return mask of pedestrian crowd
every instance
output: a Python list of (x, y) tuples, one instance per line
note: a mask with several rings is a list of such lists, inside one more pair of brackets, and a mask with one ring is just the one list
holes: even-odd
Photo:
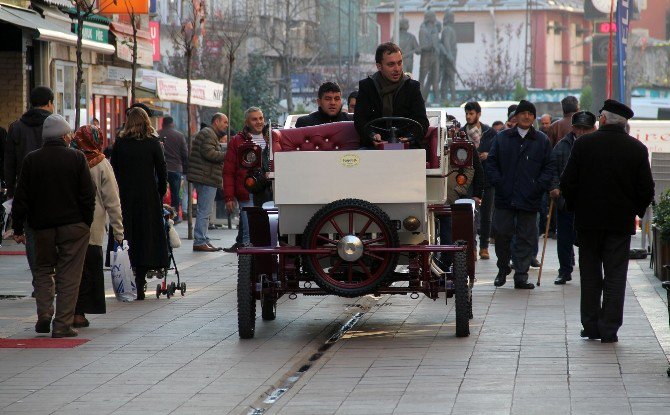
[[(159, 132), (151, 126), (152, 109), (138, 102), (126, 110), (126, 121), (112, 145), (105, 142), (95, 122), (72, 131), (68, 122), (54, 111), (54, 93), (48, 88), (39, 86), (30, 93), (31, 108), (6, 131), (0, 129), (4, 181), (8, 198), (13, 198), (12, 214), (15, 241), (25, 243), (37, 306), (36, 331), (58, 337), (77, 336), (76, 328), (89, 326), (86, 314), (105, 313), (103, 270), (105, 224), (109, 224), (107, 255), (126, 239), (138, 291), (137, 300), (144, 299), (144, 288), (149, 271), (169, 267), (168, 242), (165, 230), (163, 200), (169, 189), (169, 203), (178, 223), (187, 206), (181, 204), (184, 181), (194, 184), (196, 200), (193, 252), (233, 251), (251, 241), (245, 207), (259, 206), (272, 199), (271, 187), (246, 187), (247, 169), (239, 163), (243, 147), (252, 144), (262, 151), (264, 174), (269, 168), (269, 128), (261, 108), (251, 107), (244, 112), (244, 127), (236, 134), (230, 133), (228, 116), (216, 112), (191, 140), (190, 149), (185, 136), (175, 128), (172, 117), (164, 117)], [(489, 260), (489, 245), (494, 242), (498, 271), (494, 284), (501, 288), (513, 272), (514, 289), (532, 289), (536, 286), (528, 281), (529, 268), (541, 266), (537, 258), (541, 234), (557, 238), (557, 253), (560, 265), (555, 284), (571, 282), (576, 258), (573, 246), (579, 246), (582, 336), (607, 342), (617, 342), (617, 331), (622, 323), (628, 252), (637, 216), (643, 216), (655, 193), (646, 147), (626, 133), (627, 121), (635, 115), (626, 105), (613, 100), (606, 100), (598, 116), (580, 109), (578, 99), (570, 95), (561, 101), (563, 117), (553, 122), (550, 114), (537, 115), (535, 104), (525, 100), (508, 108), (508, 117), (489, 126), (481, 122), (482, 108), (475, 100), (464, 105), (466, 124), (460, 129), (476, 150), (467, 186), (457, 187), (446, 203), (465, 197), (476, 201), (480, 260)], [(394, 116), (413, 119), (425, 134), (429, 126), (420, 84), (404, 72), (402, 50), (391, 42), (380, 45), (375, 55), (378, 72), (360, 81), (358, 89), (347, 96), (347, 113), (343, 109), (342, 91), (335, 82), (326, 82), (318, 89), (316, 112), (297, 118), (296, 128), (341, 121), (353, 121), (364, 148), (383, 147), (385, 142), (379, 134), (366, 135), (363, 127), (377, 118)], [(240, 223), (235, 244), (228, 248), (215, 247), (208, 236), (211, 216), (217, 201), (229, 212), (240, 208)], [(440, 243), (451, 243), (451, 219), (440, 219)], [(447, 270), (452, 260), (446, 255), (438, 259)]]

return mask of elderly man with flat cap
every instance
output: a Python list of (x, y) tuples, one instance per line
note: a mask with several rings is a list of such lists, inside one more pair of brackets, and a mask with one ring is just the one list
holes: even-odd
[(570, 158), (560, 180), (560, 189), (569, 209), (575, 212), (581, 286), (581, 336), (591, 339), (599, 339), (604, 343), (618, 342), (617, 332), (623, 321), (623, 312), (631, 235), (635, 233), (635, 216), (643, 216), (654, 195), (654, 184), (649, 163), (647, 148), (640, 142), (626, 133), (627, 121), (635, 115), (629, 107), (614, 100), (606, 100), (600, 112), (598, 131), (583, 136), (575, 141)]
[[(510, 260), (514, 256), (514, 288), (519, 289), (534, 289), (534, 284), (528, 282), (528, 271), (537, 248), (538, 238), (537, 215), (540, 210), (543, 195), (548, 189), (551, 183), (553, 168), (551, 157), (552, 146), (547, 136), (533, 127), (536, 117), (536, 107), (530, 102), (522, 100), (514, 111), (516, 126), (498, 133), (489, 152), (485, 169), (488, 180), (495, 188), (495, 208), (494, 227), (496, 231), (495, 249), (497, 257), (498, 274), (494, 282), (495, 287), (499, 287), (505, 284), (507, 275), (511, 273)], [(511, 244), (513, 237), (515, 242)]]
[(574, 212), (567, 210), (565, 200), (562, 196), (559, 187), (560, 176), (566, 166), (575, 142), (579, 137), (595, 131), (596, 116), (592, 113), (587, 111), (578, 111), (571, 116), (571, 131), (558, 142), (552, 151), (552, 156), (555, 166), (550, 195), (555, 201), (557, 208), (557, 253), (560, 265), (558, 275), (554, 282), (558, 285), (564, 285), (567, 281), (571, 281), (574, 261), (574, 250), (573, 246), (576, 238), (574, 227)]

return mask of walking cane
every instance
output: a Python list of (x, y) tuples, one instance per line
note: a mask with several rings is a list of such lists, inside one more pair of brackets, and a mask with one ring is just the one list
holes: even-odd
[(551, 198), (549, 209), (549, 212), (547, 216), (547, 222), (545, 231), (544, 238), (542, 253), (538, 275), (538, 279), (536, 284), (538, 287), (540, 286), (542, 273), (544, 262), (546, 248), (547, 244), (548, 236), (552, 215), (554, 208), (554, 200), (555, 199)]

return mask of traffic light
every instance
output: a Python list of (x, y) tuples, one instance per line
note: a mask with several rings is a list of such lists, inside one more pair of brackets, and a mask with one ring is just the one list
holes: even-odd
[[(592, 45), (592, 65), (606, 65), (608, 62), (608, 56), (610, 37), (610, 33), (614, 34), (614, 38), (617, 30), (616, 23), (611, 23), (608, 21), (594, 21), (594, 27)], [(613, 61), (616, 62), (616, 40), (613, 43)]]

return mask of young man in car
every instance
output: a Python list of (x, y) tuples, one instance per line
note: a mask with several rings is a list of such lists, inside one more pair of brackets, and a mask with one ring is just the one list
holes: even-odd
[(342, 93), (338, 84), (330, 81), (322, 84), (319, 88), (317, 102), (318, 110), (307, 115), (299, 117), (296, 122), (295, 128), (318, 125), (334, 122), (345, 121), (352, 121), (351, 115), (342, 110), (343, 106)]
[[(359, 82), (358, 95), (354, 117), (355, 126), (361, 140), (361, 147), (374, 148), (382, 144), (385, 137), (375, 133), (366, 133), (364, 128), (370, 121), (384, 117), (402, 117), (411, 119), (418, 122), (422, 128), (421, 134), (425, 135), (429, 125), (424, 101), (418, 81), (412, 79), (403, 72), (403, 59), (401, 50), (397, 45), (391, 42), (387, 42), (378, 46), (375, 55), (375, 59), (378, 72)], [(408, 137), (400, 137), (400, 141), (408, 141)], [(413, 138), (422, 140), (423, 136)]]

